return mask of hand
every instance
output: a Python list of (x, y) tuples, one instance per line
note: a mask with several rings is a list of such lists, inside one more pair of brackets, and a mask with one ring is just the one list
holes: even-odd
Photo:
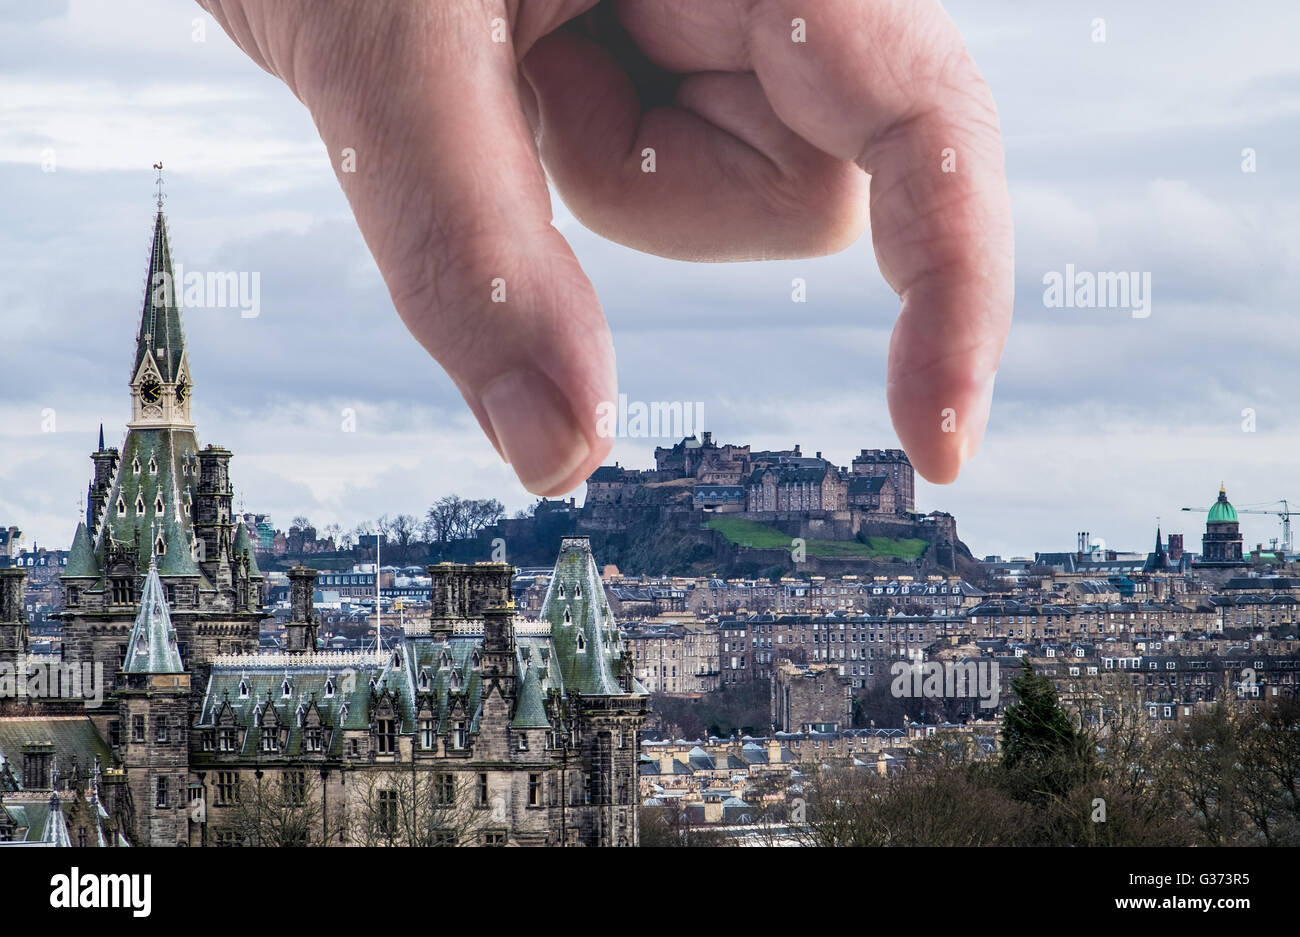
[[(310, 110), (365, 238), (405, 324), (455, 381), (489, 438), (531, 492), (549, 496), (573, 490), (606, 457), (612, 442), (596, 434), (597, 405), (617, 398), (611, 337), (593, 289), (552, 221), (547, 176), (578, 220), (599, 234), (634, 248), (673, 258), (713, 261), (814, 256), (845, 248), (871, 223), (879, 268), (903, 301), (890, 346), (887, 393), (894, 426), (917, 471), (933, 482), (949, 483), (978, 446), (988, 417), (994, 375), (1010, 323), (1013, 286), (1012, 229), (997, 116), (989, 90), (939, 3), (925, 0), (624, 0), (593, 10), (593, 0), (201, 0), (240, 47), (290, 88)], [(641, 170), (645, 147), (655, 149), (656, 173)], [(355, 171), (342, 172), (345, 147), (354, 151)]]

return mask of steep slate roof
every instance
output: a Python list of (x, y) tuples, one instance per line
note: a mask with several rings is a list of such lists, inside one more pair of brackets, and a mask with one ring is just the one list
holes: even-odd
[[(110, 538), (124, 544), (138, 543), (137, 560), (140, 568), (147, 565), (152, 554), (154, 531), (163, 537), (165, 547), (164, 564), (182, 571), (174, 574), (199, 575), (192, 560), (191, 543), (195, 540), (192, 514), (186, 514), (186, 506), (198, 503), (198, 444), (194, 431), (174, 428), (129, 429), (128, 432), (97, 533), (95, 545), (99, 567), (103, 568)], [(119, 515), (118, 503), (124, 507)]]
[(98, 577), (100, 572), (89, 533), (85, 523), (80, 522), (75, 533), (67, 564), (61, 573), (62, 578), (81, 577)]
[(242, 518), (237, 526), (234, 541), (234, 553), (236, 558), (246, 552), (249, 562), (249, 574), (251, 578), (261, 574), (255, 558), (255, 553), (250, 535)]
[(551, 644), (554, 649), (556, 669), (565, 687), (584, 695), (617, 695), (623, 692), (616, 676), (616, 666), (622, 651), (622, 641), (607, 601), (600, 575), (586, 538), (566, 537), (561, 540), (560, 551), (549, 587), (542, 606), (541, 617), (551, 623)]
[(123, 670), (128, 673), (147, 674), (171, 674), (185, 672), (180, 657), (176, 632), (172, 624), (164, 590), (160, 580), (157, 565), (151, 560), (140, 599), (140, 607), (128, 644)]
[(86, 716), (62, 715), (58, 716), (0, 716), (0, 760), (13, 765), (13, 777), (21, 784), (22, 747), (29, 743), (51, 743), (61, 777), (68, 777), (75, 765), (81, 777), (88, 777), (96, 755), (104, 766), (116, 764), (107, 744), (90, 718)]
[[(392, 701), (404, 732), (412, 731), (423, 712), (436, 719), (439, 736), (449, 735), (456, 722), (464, 721), (471, 734), (478, 732), (483, 690), (481, 663), (483, 638), (470, 621), (468, 629), (450, 635), (408, 634), (381, 660), (372, 654), (311, 653), (213, 662), (197, 727), (209, 728), (232, 724), (245, 728), (257, 725), (270, 706), (278, 723), (289, 731), (282, 753), (292, 756), (302, 750), (303, 727), (298, 725), (298, 713), (315, 707), (326, 729), (367, 729), (376, 703), (383, 697)], [(516, 728), (547, 728), (552, 725), (546, 705), (551, 694), (624, 695), (618, 678), (622, 643), (586, 538), (564, 538), (542, 614), (551, 624), (550, 634), (515, 631), (517, 694), (511, 725)], [(331, 732), (326, 754), (342, 755), (342, 733)], [(258, 734), (248, 731), (243, 740), (243, 753), (255, 753)], [(632, 694), (643, 695), (648, 691), (633, 680)]]
[[(182, 374), (186, 350), (179, 305), (182, 284), (174, 282), (169, 242), (164, 215), (160, 210), (156, 215), (146, 282), (146, 292), (137, 341), (137, 350), (131, 373), (133, 381), (147, 360), (156, 368), (163, 383), (173, 383)], [(160, 288), (162, 275), (170, 284), (170, 289)]]

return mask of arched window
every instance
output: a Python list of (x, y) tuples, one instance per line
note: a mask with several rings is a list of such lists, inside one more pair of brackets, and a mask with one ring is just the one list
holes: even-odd
[(126, 504), (120, 496), (117, 502), (117, 512), (119, 516), (125, 516), (126, 512)]
[(326, 698), (332, 698), (335, 691), (335, 686), (332, 678), (327, 678), (324, 687), (324, 693)]
[(566, 607), (564, 615), (564, 624), (571, 624), (571, 614), (570, 609)]
[(239, 686), (239, 696), (242, 700), (248, 698), (249, 694), (249, 687), (246, 681), (241, 679)]

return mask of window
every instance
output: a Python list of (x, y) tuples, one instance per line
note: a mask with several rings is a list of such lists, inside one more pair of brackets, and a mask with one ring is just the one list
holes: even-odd
[(440, 806), (450, 806), (455, 804), (456, 796), (455, 776), (449, 773), (445, 773), (438, 776), (435, 782), (435, 793), (436, 803)]
[(112, 584), (112, 600), (113, 604), (131, 604), (133, 601), (133, 584), (132, 579), (123, 577), (113, 579)]
[(379, 832), (384, 835), (392, 835), (397, 832), (398, 818), (398, 801), (396, 792), (389, 790), (379, 790), (378, 795), (378, 818)]
[(459, 721), (453, 724), (452, 737), (452, 748), (458, 750), (466, 748), (466, 725), (464, 721)]
[(278, 730), (274, 727), (262, 727), (260, 731), (261, 735), (261, 750), (264, 752), (274, 752), (278, 751), (279, 743)]
[(238, 772), (217, 772), (217, 804), (223, 806), (238, 803), (241, 797), (240, 784), (240, 777)]
[(305, 771), (287, 771), (282, 777), (281, 783), (282, 797), (287, 806), (300, 806), (306, 801), (307, 784)]
[(488, 832), (483, 834), (483, 846), (502, 847), (506, 845), (506, 835), (502, 832)]
[(483, 808), (487, 807), (489, 802), (489, 790), (488, 777), (487, 773), (481, 773), (478, 775), (477, 796), (477, 806)]
[(156, 780), (156, 807), (160, 808), (164, 808), (168, 807), (168, 778), (159, 776)]
[(138, 743), (142, 743), (146, 741), (146, 723), (145, 716), (141, 714), (137, 714), (132, 717), (132, 741)]
[(221, 752), (233, 752), (237, 750), (237, 730), (232, 727), (224, 727), (218, 730), (218, 747)]
[(396, 750), (396, 738), (395, 719), (377, 719), (378, 750), (379, 754), (394, 754)]
[(528, 786), (528, 805), (531, 807), (536, 807), (541, 805), (541, 783), (539, 774), (530, 774)]
[(518, 750), (522, 752), (528, 751), (528, 744), (526, 734), (525, 732), (521, 732), (518, 739)]
[(166, 716), (158, 716), (155, 720), (155, 740), (160, 743), (165, 743), (169, 741), (169, 736)]
[(323, 747), (323, 730), (319, 727), (311, 727), (306, 730), (305, 735), (305, 743), (307, 752), (318, 753), (322, 751)]

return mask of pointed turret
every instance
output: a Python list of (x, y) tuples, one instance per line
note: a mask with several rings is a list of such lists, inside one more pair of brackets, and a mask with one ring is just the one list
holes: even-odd
[(137, 338), (137, 349), (131, 376), (133, 381), (146, 361), (151, 360), (157, 367), (159, 379), (164, 383), (176, 383), (185, 350), (185, 343), (181, 323), (180, 303), (182, 298), (181, 284), (175, 282), (165, 217), (160, 209), (156, 215), (146, 282), (145, 298)]
[(85, 523), (78, 524), (66, 566), (61, 574), (61, 578), (95, 578), (99, 576), (100, 572), (89, 531)]
[(234, 544), (234, 551), (236, 558), (243, 557), (246, 553), (248, 560), (248, 576), (257, 578), (261, 573), (256, 561), (251, 536), (242, 518), (237, 526)]
[(139, 674), (176, 674), (184, 671), (180, 657), (176, 633), (171, 621), (164, 588), (159, 578), (156, 561), (152, 561), (145, 580), (140, 601), (140, 608), (128, 643), (123, 672)]

